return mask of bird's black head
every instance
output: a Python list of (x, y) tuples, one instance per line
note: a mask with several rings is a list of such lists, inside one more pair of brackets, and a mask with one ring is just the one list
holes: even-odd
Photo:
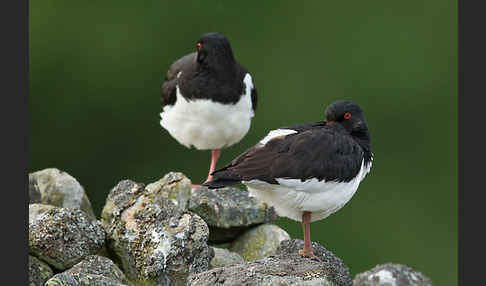
[(196, 45), (197, 51), (197, 60), (199, 64), (205, 67), (212, 69), (221, 69), (225, 66), (229, 66), (234, 65), (235, 60), (233, 54), (231, 46), (229, 40), (223, 35), (219, 33), (214, 32), (202, 34)]
[(332, 124), (335, 123), (341, 124), (347, 131), (353, 135), (357, 135), (368, 134), (368, 128), (364, 116), (363, 112), (360, 106), (356, 103), (349, 101), (335, 101), (326, 108), (325, 112), (326, 120)]

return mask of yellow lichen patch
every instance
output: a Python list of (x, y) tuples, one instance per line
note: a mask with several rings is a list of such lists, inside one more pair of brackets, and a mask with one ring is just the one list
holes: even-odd
[(139, 229), (136, 220), (135, 216), (137, 212), (138, 211), (144, 208), (147, 198), (143, 195), (139, 197), (134, 205), (124, 210), (121, 214), (121, 221), (125, 223), (125, 226), (127, 230), (131, 230), (138, 233)]

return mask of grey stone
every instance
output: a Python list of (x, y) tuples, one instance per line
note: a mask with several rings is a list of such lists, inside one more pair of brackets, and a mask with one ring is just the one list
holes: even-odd
[(122, 283), (128, 283), (126, 277), (122, 271), (114, 262), (107, 258), (102, 256), (96, 255), (90, 255), (85, 258), (80, 262), (76, 264), (65, 272), (73, 274), (79, 273), (83, 273), (90, 274), (99, 275), (116, 280)]
[(128, 282), (124, 274), (116, 264), (108, 258), (96, 255), (90, 255), (80, 262), (64, 272), (56, 275), (48, 281), (47, 285), (102, 285), (106, 286), (111, 285), (128, 285)]
[(138, 197), (142, 195), (145, 191), (145, 187), (144, 184), (134, 182), (130, 180), (123, 180), (116, 185), (109, 193), (106, 199), (105, 204), (102, 210), (101, 216), (101, 220), (104, 226), (111, 225), (115, 224), (117, 220), (119, 220), (122, 212), (133, 205)]
[(431, 280), (423, 274), (405, 265), (399, 264), (385, 263), (387, 264), (378, 265), (367, 271), (356, 275), (353, 282), (353, 286), (431, 286), (433, 285)]
[(247, 231), (233, 242), (230, 248), (230, 250), (239, 254), (247, 261), (251, 261), (274, 255), (279, 247), (281, 242), (285, 240), (289, 240), (290, 236), (287, 232), (276, 225), (270, 224), (263, 224), (252, 228)]
[(48, 265), (37, 258), (33, 256), (29, 255), (28, 259), (29, 273), (29, 286), (43, 286), (46, 281), (51, 277), (53, 276), (53, 272), (52, 270)]
[(217, 268), (204, 272), (198, 274), (194, 274), (189, 277), (187, 285), (196, 286), (230, 285), (249, 286), (257, 285), (262, 286), (272, 286), (276, 285), (283, 286), (338, 286), (351, 285), (349, 277), (349, 284), (342, 284), (343, 281), (333, 279), (333, 273), (330, 273), (326, 265), (315, 260), (301, 257), (299, 254), (292, 253), (273, 256), (241, 264)]
[(64, 272), (55, 275), (45, 283), (45, 286), (127, 286), (128, 284), (121, 283), (116, 280), (100, 275), (93, 274), (77, 273), (73, 274)]
[(49, 168), (38, 171), (29, 174), (29, 184), (37, 185), (41, 195), (40, 203), (71, 209), (80, 209), (87, 213), (91, 218), (95, 218), (95, 216), (90, 202), (84, 189), (78, 181), (68, 173), (55, 168)]
[(237, 253), (229, 251), (228, 249), (222, 248), (213, 247), (214, 253), (214, 258), (211, 260), (210, 265), (210, 269), (215, 268), (227, 266), (236, 264), (245, 263), (245, 260)]
[(193, 189), (189, 204), (189, 210), (194, 212), (201, 216), (208, 225), (210, 229), (210, 242), (217, 243), (231, 242), (249, 227), (264, 223), (269, 223), (278, 219), (278, 217), (273, 207), (269, 207), (264, 203), (259, 201), (255, 198), (250, 196), (247, 190), (229, 187), (217, 189), (209, 189), (205, 187)]
[(207, 244), (209, 230), (205, 222), (197, 215), (191, 212), (182, 210), (155, 188), (146, 189), (144, 185), (128, 180), (124, 180), (117, 184), (110, 192), (101, 216), (102, 223), (107, 233), (108, 248), (114, 255), (115, 262), (120, 265), (128, 279), (136, 285), (185, 285), (186, 279), (189, 274), (205, 271), (209, 268), (209, 262), (215, 254)]
[[(344, 264), (342, 260), (317, 242), (311, 242), (311, 246), (314, 254), (322, 261), (321, 266), (326, 274), (327, 278), (332, 281), (337, 285), (350, 286), (352, 285), (352, 280), (350, 274), (349, 268)], [(304, 244), (303, 240), (299, 239), (288, 240), (282, 241), (277, 251), (276, 255), (298, 255), (299, 250), (303, 249)]]
[(34, 203), (36, 204), (29, 204), (29, 224), (33, 222), (38, 219), (39, 215), (40, 216), (49, 210), (57, 208), (57, 207), (50, 205), (40, 204)]
[[(100, 250), (104, 242), (105, 237), (105, 233), (99, 221), (91, 219), (86, 213), (78, 209), (70, 209), (54, 207), (48, 209), (44, 213), (33, 220), (29, 221), (29, 252), (59, 270), (64, 270), (71, 267), (89, 255), (94, 254)], [(31, 208), (36, 207), (36, 204), (29, 205), (29, 214)]]
[(187, 209), (191, 195), (191, 181), (183, 174), (179, 172), (170, 172), (164, 176), (159, 180), (146, 186), (145, 188), (148, 192), (153, 193), (158, 193), (158, 195), (170, 201), (182, 210), (187, 210)]
[(34, 179), (30, 179), (30, 175), (29, 177), (29, 204), (38, 203), (42, 202), (41, 201), (41, 193), (39, 189), (39, 187), (36, 180)]
[(130, 180), (123, 180), (116, 185), (109, 193), (106, 199), (106, 201), (101, 214), (101, 221), (105, 228), (111, 225), (115, 226), (115, 225), (120, 218), (121, 213), (126, 209), (132, 207), (138, 197), (142, 195), (145, 191), (144, 184), (134, 182)]

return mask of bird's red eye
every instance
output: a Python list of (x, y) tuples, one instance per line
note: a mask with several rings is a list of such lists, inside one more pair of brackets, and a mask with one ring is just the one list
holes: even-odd
[(197, 44), (197, 48), (198, 52), (202, 47), (202, 44), (198, 42)]
[(344, 114), (344, 119), (350, 119), (351, 117), (351, 113), (347, 112)]

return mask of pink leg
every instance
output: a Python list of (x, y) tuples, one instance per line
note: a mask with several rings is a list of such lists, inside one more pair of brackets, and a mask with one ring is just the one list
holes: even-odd
[[(208, 174), (208, 176), (205, 182), (204, 183), (211, 181), (214, 178), (210, 174), (215, 170), (216, 164), (219, 158), (220, 154), (220, 149), (214, 149), (216, 150), (212, 150), (212, 155), (210, 168)], [(201, 185), (193, 184), (192, 183), (192, 188), (197, 188), (201, 187)]]
[(218, 161), (220, 154), (220, 149), (214, 149), (216, 150), (212, 150), (212, 157), (211, 162), (210, 169), (208, 173), (208, 176), (205, 182), (205, 183), (211, 181), (213, 178), (214, 177), (210, 174), (215, 171), (217, 161)]
[(312, 250), (310, 236), (310, 228), (311, 216), (311, 212), (305, 210), (302, 216), (302, 223), (304, 235), (304, 248), (301, 250), (299, 250), (299, 254), (304, 257), (308, 257), (320, 261), (314, 254)]

